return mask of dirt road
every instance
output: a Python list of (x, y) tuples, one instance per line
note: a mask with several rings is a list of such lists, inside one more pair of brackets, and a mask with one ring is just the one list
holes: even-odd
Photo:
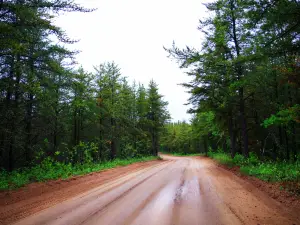
[(270, 224), (274, 225), (295, 224), (300, 224), (298, 215), (293, 214), (291, 210), (284, 207), (250, 184), (229, 172), (217, 166), (212, 160), (204, 158), (181, 158), (164, 156), (168, 161), (157, 163), (123, 175), (118, 177), (68, 200), (23, 219), (14, 224), (21, 225), (38, 224), (75, 225), (83, 224), (88, 225), (100, 224), (109, 225), (133, 224), (152, 225), (188, 225), (199, 224), (203, 225), (218, 224), (232, 225), (241, 224)]

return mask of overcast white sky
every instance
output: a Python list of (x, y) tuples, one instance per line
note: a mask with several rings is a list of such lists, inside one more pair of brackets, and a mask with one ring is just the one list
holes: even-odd
[(64, 29), (71, 38), (80, 39), (73, 47), (81, 51), (77, 58), (79, 63), (88, 71), (93, 71), (93, 66), (104, 62), (113, 60), (120, 66), (122, 74), (127, 77), (132, 81), (135, 80), (142, 83), (146, 86), (152, 78), (158, 83), (160, 92), (169, 103), (169, 110), (174, 121), (181, 120), (189, 120), (190, 116), (186, 112), (189, 107), (183, 105), (187, 100), (189, 96), (184, 88), (177, 84), (189, 81), (189, 79), (173, 60), (167, 59), (167, 53), (164, 51), (163, 46), (170, 47), (174, 39), (177, 46), (184, 47), (186, 45), (198, 48), (201, 46), (201, 34), (197, 29), (199, 19), (205, 16), (206, 10), (202, 3), (209, 1), (207, 0), (109, 0), (75, 0), (85, 7), (98, 8), (96, 12), (84, 14), (72, 13), (63, 15), (55, 22)]

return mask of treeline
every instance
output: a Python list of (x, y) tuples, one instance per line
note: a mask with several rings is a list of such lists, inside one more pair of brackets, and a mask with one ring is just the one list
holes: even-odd
[[(188, 89), (191, 95), (189, 102), (193, 107), (189, 112), (194, 114), (189, 129), (190, 135), (178, 136), (178, 130), (187, 125), (182, 124), (174, 126), (167, 135), (177, 135), (177, 140), (184, 140), (188, 137), (199, 142), (199, 151), (206, 151), (209, 147), (214, 150), (221, 148), (230, 153), (233, 158), (236, 153), (241, 153), (247, 158), (250, 152), (254, 152), (259, 156), (275, 159), (296, 160), (299, 155), (300, 131), (300, 97), (299, 93), (300, 81), (300, 1), (283, 0), (279, 1), (271, 0), (249, 0), (245, 1), (233, 0), (219, 0), (206, 5), (209, 17), (200, 21), (199, 29), (203, 34), (205, 39), (200, 50), (192, 48), (180, 49), (173, 45), (172, 49), (165, 49), (170, 53), (170, 57), (175, 58), (179, 63), (181, 68), (185, 68), (192, 81), (183, 85)], [(170, 140), (164, 144), (172, 148), (172, 144)]]
[(62, 12), (90, 12), (94, 9), (86, 9), (68, 0), (53, 1), (49, 0), (30, 1), (24, 0), (15, 0), (11, 1), (0, 1), (0, 131), (0, 168), (10, 171), (17, 168), (34, 165), (39, 163), (48, 157), (61, 162), (74, 164), (79, 163), (104, 161), (109, 159), (156, 155), (159, 147), (159, 136), (163, 125), (169, 117), (166, 108), (167, 104), (158, 92), (157, 84), (152, 80), (146, 89), (143, 85), (129, 84), (126, 78), (121, 75), (119, 67), (114, 63), (104, 63), (99, 66), (95, 66), (94, 72), (90, 73), (81, 68), (76, 69), (74, 59), (77, 52), (70, 51), (65, 47), (76, 42), (68, 37), (62, 29), (54, 25), (53, 20)]
[(165, 124), (165, 128), (162, 137), (162, 141), (161, 143), (163, 152), (174, 153), (189, 154), (194, 153), (198, 153), (202, 151), (202, 145), (203, 143), (195, 138), (195, 134), (197, 133), (190, 124), (185, 121), (182, 122), (178, 121), (179, 122)]

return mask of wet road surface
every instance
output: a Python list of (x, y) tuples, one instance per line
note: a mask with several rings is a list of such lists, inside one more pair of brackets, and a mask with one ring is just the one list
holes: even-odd
[(98, 224), (109, 225), (127, 225), (131, 224), (142, 225), (198, 225), (222, 224), (226, 225), (247, 224), (270, 224), (274, 225), (299, 224), (296, 218), (291, 215), (284, 207), (250, 184), (229, 172), (217, 166), (212, 160), (204, 158), (196, 158), (163, 156), (167, 161), (127, 174), (73, 198), (17, 222), (18, 225), (37, 225), (41, 224), (54, 225), (94, 225)]

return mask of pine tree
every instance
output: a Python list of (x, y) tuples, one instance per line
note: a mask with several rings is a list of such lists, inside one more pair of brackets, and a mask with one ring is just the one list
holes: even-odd
[(159, 150), (160, 145), (159, 142), (159, 138), (161, 130), (165, 122), (169, 119), (169, 115), (167, 112), (166, 108), (168, 104), (167, 102), (163, 101), (162, 97), (164, 97), (158, 93), (158, 87), (156, 83), (152, 80), (151, 80), (149, 84), (148, 90), (147, 93), (148, 100), (147, 107), (148, 105), (147, 116), (149, 132), (151, 137), (152, 148), (152, 153), (153, 155), (157, 155)]

